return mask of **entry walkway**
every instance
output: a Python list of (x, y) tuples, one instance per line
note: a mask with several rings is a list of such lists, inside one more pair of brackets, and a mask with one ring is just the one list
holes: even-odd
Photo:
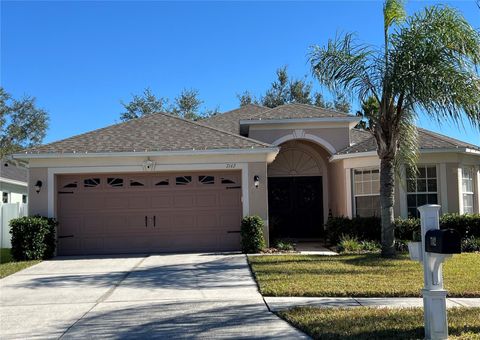
[[(362, 306), (369, 307), (406, 308), (411, 307), (422, 307), (423, 303), (422, 298), (366, 298), (340, 297), (336, 298), (326, 297), (263, 297), (270, 310), (273, 312), (289, 309), (296, 307), (319, 307), (323, 308), (340, 307), (360, 307)], [(480, 307), (480, 298), (447, 298), (447, 308), (458, 307)]]

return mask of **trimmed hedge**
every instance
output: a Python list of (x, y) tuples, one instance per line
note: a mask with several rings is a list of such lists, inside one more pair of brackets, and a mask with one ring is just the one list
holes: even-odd
[[(381, 222), (379, 217), (367, 217), (369, 218), (356, 217), (351, 219), (346, 217), (332, 217), (327, 221), (326, 228), (326, 233), (328, 241), (332, 244), (337, 244), (343, 234), (358, 238), (360, 240), (379, 241), (381, 236)], [(462, 215), (456, 214), (444, 214), (440, 219), (440, 228), (445, 229), (449, 228), (457, 230), (461, 235), (462, 239), (471, 237), (480, 238), (480, 214), (466, 214)], [(420, 227), (420, 219), (416, 218), (404, 219), (399, 218), (394, 221), (395, 227), (395, 235), (396, 239), (406, 241), (415, 240), (419, 237)]]
[(53, 257), (56, 248), (55, 231), (58, 224), (55, 219), (37, 216), (33, 217), (24, 217), (13, 219), (10, 222), (11, 245), (12, 245), (11, 253), (14, 260), (19, 261), (46, 259)]
[(241, 226), (241, 244), (243, 252), (248, 253), (257, 253), (264, 249), (266, 245), (263, 233), (264, 225), (263, 220), (258, 216), (247, 216), (242, 219)]

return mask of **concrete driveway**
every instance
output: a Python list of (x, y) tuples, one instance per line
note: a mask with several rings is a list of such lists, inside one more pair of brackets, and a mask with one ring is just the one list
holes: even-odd
[(80, 258), (66, 257), (44, 262), (0, 280), (0, 339), (21, 338), (184, 338), (304, 338), (304, 335), (268, 311), (251, 275), (244, 255), (185, 254), (177, 255), (113, 256), (90, 258)]

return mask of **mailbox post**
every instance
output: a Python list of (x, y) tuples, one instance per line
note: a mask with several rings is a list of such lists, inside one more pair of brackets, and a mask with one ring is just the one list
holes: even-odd
[(422, 254), (419, 261), (423, 262), (424, 270), (424, 288), (422, 292), (424, 307), (425, 339), (438, 340), (448, 339), (448, 329), (446, 307), (446, 298), (447, 292), (443, 286), (442, 263), (454, 253), (460, 253), (460, 236), (455, 230), (440, 230), (439, 223), (439, 205), (425, 205), (418, 208), (421, 218), (421, 230), (422, 240), (421, 244)]

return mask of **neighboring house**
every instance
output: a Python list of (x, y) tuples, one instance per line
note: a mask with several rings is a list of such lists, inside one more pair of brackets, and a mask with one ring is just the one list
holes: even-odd
[(0, 248), (11, 248), (10, 238), (11, 239), (9, 223), (11, 219), (26, 215), (28, 199), (28, 170), (23, 167), (19, 167), (14, 164), (5, 160), (0, 160), (0, 215)]
[(6, 161), (2, 161), (0, 167), (0, 197), (1, 199), (0, 204), (5, 203), (27, 203), (28, 197), (28, 173), (26, 168), (18, 167), (13, 164), (10, 164)]
[[(271, 109), (255, 105), (249, 105), (212, 117), (201, 122), (193, 122), (161, 113), (118, 124), (32, 149), (12, 157), (29, 163), (30, 183), (42, 184), (38, 194), (30, 187), (29, 213), (58, 217), (59, 254), (80, 254), (185, 251), (239, 250), (239, 229), (241, 216), (258, 215), (266, 221), (265, 233), (267, 240), (276, 237), (314, 238), (322, 235), (324, 221), (330, 216), (370, 216), (379, 214), (379, 160), (375, 152), (375, 142), (368, 132), (354, 129), (360, 118), (339, 112), (301, 104), (290, 104)], [(405, 170), (397, 184), (395, 210), (397, 216), (416, 215), (416, 207), (428, 203), (441, 203), (442, 212), (479, 212), (480, 147), (421, 129), (419, 133), (420, 153), (418, 178), (406, 178)]]

